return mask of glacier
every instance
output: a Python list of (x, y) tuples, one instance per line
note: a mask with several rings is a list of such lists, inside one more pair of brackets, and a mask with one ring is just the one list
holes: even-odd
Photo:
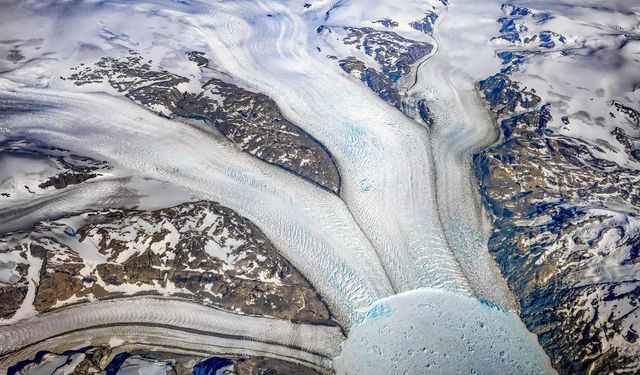
[[(505, 139), (486, 94), (477, 83), (505, 69), (500, 53), (531, 53), (526, 75), (515, 68), (511, 77), (543, 97), (554, 97), (553, 118), (571, 117), (571, 125), (553, 130), (598, 142), (614, 139), (603, 129), (580, 130), (592, 119), (582, 113), (592, 109), (589, 100), (603, 86), (581, 78), (560, 78), (576, 66), (541, 57), (556, 51), (550, 42), (597, 48), (608, 41), (580, 40), (576, 34), (594, 32), (592, 27), (568, 22), (576, 6), (588, 14), (592, 2), (565, 1), (564, 5), (543, 1), (442, 0), (408, 1), (322, 0), (197, 1), (125, 0), (51, 1), (8, 1), (0, 18), (0, 54), (9, 57), (0, 61), (0, 142), (28, 139), (109, 163), (110, 169), (87, 181), (58, 190), (24, 191), (20, 188), (45, 177), (46, 169), (33, 162), (29, 176), (0, 155), (1, 177), (12, 193), (0, 200), (0, 234), (31, 230), (35, 223), (110, 208), (156, 210), (199, 200), (219, 202), (256, 225), (288, 262), (306, 278), (328, 307), (336, 326), (296, 322), (209, 307), (178, 298), (140, 295), (72, 304), (42, 312), (32, 307), (38, 261), (30, 258), (25, 301), (13, 317), (0, 319), (0, 368), (5, 370), (20, 360), (35, 358), (40, 351), (62, 352), (94, 345), (185, 354), (269, 357), (304, 365), (319, 372), (378, 374), (395, 373), (556, 373), (552, 361), (520, 315), (520, 299), (493, 250), (495, 215), (479, 187), (476, 155)], [(261, 158), (258, 150), (244, 150), (231, 143), (206, 118), (176, 116), (168, 105), (145, 106), (94, 76), (81, 85), (69, 78), (76, 68), (92, 66), (103, 57), (124, 58), (134, 53), (160, 72), (181, 77), (176, 91), (195, 95), (215, 79), (273, 99), (285, 119), (316, 140), (333, 159), (340, 177), (340, 188), (331, 191)], [(542, 41), (542, 47), (513, 44), (520, 3), (550, 11), (547, 18), (532, 18), (525, 30)], [(416, 53), (407, 66), (375, 37), (387, 37)], [(639, 163), (623, 153), (600, 148), (600, 157), (636, 170)], [(635, 75), (634, 67), (625, 66), (600, 80), (607, 83), (607, 94), (623, 84), (618, 77)], [(637, 36), (638, 7), (623, 1), (617, 7), (635, 9), (619, 22)], [(349, 41), (348, 30), (373, 34), (373, 47)], [(17, 263), (8, 257), (0, 247), (0, 266)], [(345, 69), (344, 57), (353, 57), (362, 63)], [(374, 71), (388, 73), (390, 78), (370, 79)], [(633, 103), (638, 94), (614, 94)], [(600, 105), (598, 116), (608, 117), (609, 106)]]

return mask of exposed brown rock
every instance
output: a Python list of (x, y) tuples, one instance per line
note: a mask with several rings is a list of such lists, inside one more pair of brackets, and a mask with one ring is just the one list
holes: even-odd
[[(238, 312), (255, 315), (267, 315), (294, 321), (324, 324), (333, 324), (329, 311), (309, 282), (282, 257), (262, 232), (253, 224), (230, 209), (213, 202), (202, 201), (154, 211), (116, 210), (86, 213), (81, 216), (85, 224), (73, 232), (64, 221), (48, 221), (37, 224), (31, 232), (10, 235), (3, 239), (19, 243), (14, 250), (24, 252), (29, 249), (30, 255), (42, 261), (33, 305), (39, 311), (45, 311), (66, 304), (133, 294), (157, 294), (190, 299)], [(21, 303), (27, 291), (23, 288), (23, 294), (13, 294), (2, 307), (9, 313)], [(87, 263), (82, 254), (93, 253), (92, 261)], [(95, 258), (100, 256), (105, 258), (97, 263)]]

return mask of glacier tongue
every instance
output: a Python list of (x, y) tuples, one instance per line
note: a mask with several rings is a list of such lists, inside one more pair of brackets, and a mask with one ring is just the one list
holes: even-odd
[(528, 331), (517, 315), (476, 299), (440, 290), (430, 289), (419, 289), (382, 299), (371, 306), (363, 323), (354, 328), (343, 345), (342, 352), (335, 362), (337, 374), (412, 374), (429, 373), (452, 374), (498, 374), (502, 373), (535, 374), (550, 374), (555, 373), (547, 356), (536, 341), (536, 337)]
[(472, 155), (495, 141), (497, 136), (493, 120), (475, 87), (475, 83), (498, 68), (494, 52), (483, 43), (487, 35), (494, 31), (496, 18), (500, 15), (499, 8), (492, 1), (458, 0), (449, 5), (434, 34), (438, 42), (438, 52), (418, 68), (415, 84), (408, 90), (411, 101), (425, 100), (431, 116), (430, 137), (432, 142), (439, 213), (448, 243), (470, 284), (474, 294), (506, 308), (515, 308), (516, 303), (494, 260), (487, 249), (490, 226), (482, 206), (472, 166)]

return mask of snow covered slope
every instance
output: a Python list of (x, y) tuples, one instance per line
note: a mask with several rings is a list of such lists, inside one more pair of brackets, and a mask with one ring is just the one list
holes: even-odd
[(640, 228), (637, 217), (640, 207), (639, 112), (640, 24), (638, 2), (626, 1), (611, 3), (562, 1), (558, 2), (520, 1), (502, 5), (492, 44), (502, 65), (498, 73), (479, 81), (479, 87), (499, 124), (501, 136), (497, 144), (477, 156), (475, 163), (485, 201), (494, 216), (494, 229), (489, 244), (509, 284), (520, 300), (521, 315), (529, 328), (538, 335), (559, 370), (565, 373), (607, 373), (618, 371), (639, 372), (640, 354), (638, 340), (640, 284), (637, 264)]

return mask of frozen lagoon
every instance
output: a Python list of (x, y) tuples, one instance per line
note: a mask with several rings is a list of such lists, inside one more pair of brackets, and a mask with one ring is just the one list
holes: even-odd
[(529, 332), (515, 312), (507, 312), (487, 302), (437, 289), (419, 289), (383, 299), (372, 304), (363, 323), (353, 329), (343, 346), (342, 352), (334, 362), (338, 374), (422, 374), (426, 373), (449, 374), (549, 374), (555, 373), (547, 356), (537, 342), (536, 336)]

